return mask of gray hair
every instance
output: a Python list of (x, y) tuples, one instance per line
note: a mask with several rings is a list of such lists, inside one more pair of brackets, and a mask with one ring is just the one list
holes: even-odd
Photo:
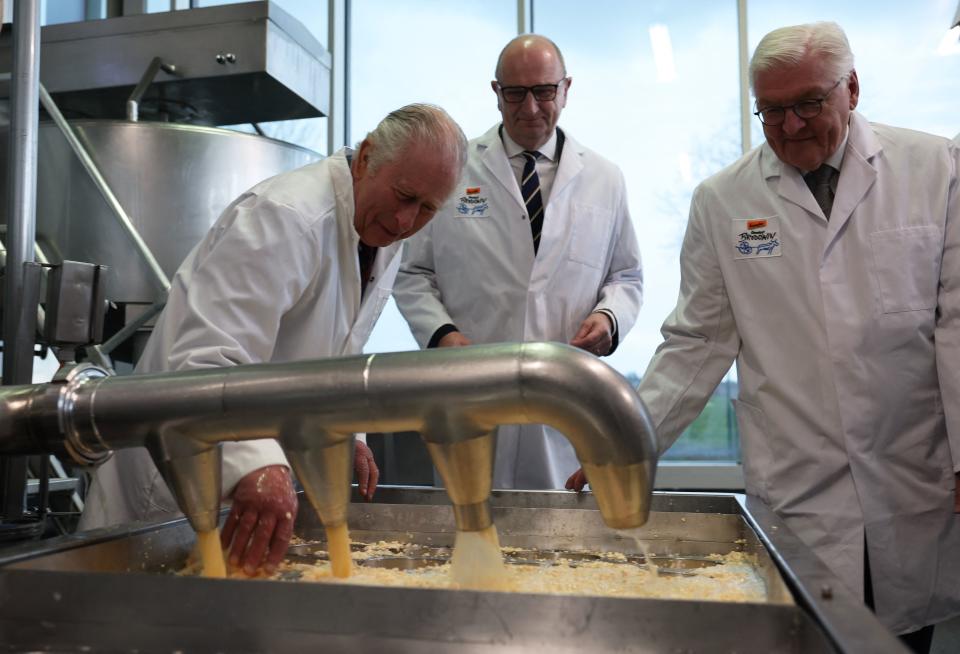
[(796, 65), (810, 53), (820, 55), (831, 70), (834, 78), (839, 78), (850, 73), (854, 67), (854, 57), (843, 29), (836, 22), (815, 22), (776, 29), (763, 37), (755, 50), (749, 66), (750, 86), (754, 86), (757, 74), (782, 65)]
[(507, 49), (511, 47), (515, 42), (527, 39), (543, 41), (550, 45), (556, 54), (562, 70), (563, 77), (567, 76), (565, 61), (561, 51), (554, 41), (544, 36), (535, 34), (524, 34), (512, 39), (504, 46), (498, 57), (495, 70), (495, 79), (499, 82), (501, 78), (501, 74), (502, 62)]
[(439, 154), (457, 162), (457, 178), (466, 164), (467, 152), (467, 139), (458, 124), (440, 107), (429, 104), (418, 103), (405, 106), (389, 113), (366, 138), (375, 146), (370, 153), (369, 168), (372, 173), (383, 163), (395, 160), (407, 146), (416, 143), (426, 143), (433, 147)]

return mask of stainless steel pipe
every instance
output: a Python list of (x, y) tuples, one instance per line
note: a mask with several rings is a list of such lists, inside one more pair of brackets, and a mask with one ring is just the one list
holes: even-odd
[[(22, 0), (13, 6), (13, 75), (10, 86), (11, 110), (7, 164), (7, 184), (8, 194), (5, 244), (7, 252), (3, 293), (3, 347), (2, 384), (23, 384), (32, 381), (34, 332), (36, 326), (33, 307), (25, 306), (27, 275), (25, 263), (33, 261), (36, 225), (36, 204), (39, 112), (38, 97), (40, 58), (40, 0)], [(0, 516), (10, 521), (17, 521), (24, 513), (27, 461), (18, 458), (0, 458)]]
[[(355, 432), (419, 431), (430, 445), (458, 445), (471, 450), (471, 440), (486, 437), (499, 424), (549, 424), (567, 436), (584, 466), (605, 522), (613, 528), (638, 527), (647, 520), (656, 464), (656, 438), (646, 411), (631, 385), (613, 369), (592, 356), (563, 344), (525, 343), (372, 355), (282, 364), (264, 364), (139, 376), (76, 379), (72, 382), (0, 389), (0, 454), (68, 450), (90, 460), (113, 448), (148, 446), (194, 525), (216, 521), (217, 507), (209, 472), (204, 480), (183, 480), (184, 461), (207, 455), (207, 471), (216, 466), (208, 454), (220, 441), (278, 438), (323, 520), (338, 520), (337, 512), (345, 510), (351, 448), (345, 447)], [(475, 504), (479, 498), (469, 485), (477, 483), (454, 474), (447, 480), (453, 501)], [(186, 495), (176, 489), (201, 485)], [(481, 467), (489, 489), (489, 467)], [(474, 514), (478, 511), (466, 507), (461, 513)], [(202, 496), (209, 505), (196, 506)]]
[(40, 38), (40, 0), (24, 0), (14, 4), (13, 38), (14, 42), (11, 98), (10, 146), (7, 163), (7, 182), (8, 194), (5, 245), (7, 256), (5, 268), (3, 334), (4, 347), (3, 366), (3, 384), (20, 384), (31, 381), (34, 333), (24, 333), (22, 298), (24, 281), (23, 263), (33, 260), (36, 224), (37, 154), (38, 143)]

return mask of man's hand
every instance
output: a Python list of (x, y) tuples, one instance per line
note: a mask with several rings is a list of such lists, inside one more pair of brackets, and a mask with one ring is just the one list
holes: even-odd
[(589, 315), (583, 322), (574, 338), (570, 341), (570, 345), (578, 347), (598, 356), (607, 355), (612, 347), (612, 330), (613, 326), (610, 317), (600, 311)]
[(582, 491), (585, 486), (588, 482), (582, 468), (580, 468), (570, 476), (566, 482), (565, 487), (566, 489), (578, 492)]
[(273, 465), (258, 469), (244, 476), (237, 484), (234, 491), (232, 508), (222, 530), (221, 543), (224, 549), (229, 549), (229, 561), (232, 566), (241, 566), (247, 576), (253, 576), (262, 562), (265, 573), (273, 573), (286, 553), (292, 534), (298, 506), (290, 472), (285, 465)]
[(462, 333), (458, 331), (453, 331), (443, 336), (437, 343), (437, 347), (451, 347), (468, 346), (474, 343)]
[(377, 485), (379, 477), (379, 471), (372, 452), (368, 446), (359, 440), (355, 440), (354, 469), (356, 476), (360, 495), (368, 501), (372, 501)]

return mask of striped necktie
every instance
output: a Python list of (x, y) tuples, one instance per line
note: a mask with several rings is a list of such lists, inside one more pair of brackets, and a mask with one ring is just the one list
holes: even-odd
[(524, 151), (525, 164), (521, 176), (521, 193), (529, 216), (535, 255), (538, 251), (543, 223), (543, 206), (539, 176), (536, 170), (536, 161), (542, 155), (536, 151)]
[(825, 217), (829, 220), (834, 197), (834, 193), (831, 184), (835, 169), (827, 164), (823, 164), (818, 168), (805, 176), (805, 180), (819, 206), (822, 210)]

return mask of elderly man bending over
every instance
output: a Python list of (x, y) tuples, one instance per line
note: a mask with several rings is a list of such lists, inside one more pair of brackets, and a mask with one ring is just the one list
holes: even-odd
[[(466, 161), (466, 139), (457, 124), (440, 108), (423, 104), (407, 106), (388, 115), (354, 150), (346, 148), (324, 160), (266, 180), (239, 197), (225, 211), (175, 274), (166, 306), (136, 368), (138, 374), (266, 362), (284, 362), (359, 354), (391, 292), (400, 259), (401, 241), (423, 228), (451, 193)], [(234, 502), (221, 536), (231, 562), (252, 575), (261, 564), (268, 573), (281, 561), (290, 540), (297, 506), (290, 470), (277, 441), (267, 439), (224, 444), (223, 491)], [(122, 450), (97, 471), (80, 524), (82, 530), (175, 514), (177, 506), (146, 449)], [(360, 478), (361, 492), (370, 497), (376, 484), (376, 469), (368, 450), (358, 443), (355, 468), (374, 465), (371, 479)]]

